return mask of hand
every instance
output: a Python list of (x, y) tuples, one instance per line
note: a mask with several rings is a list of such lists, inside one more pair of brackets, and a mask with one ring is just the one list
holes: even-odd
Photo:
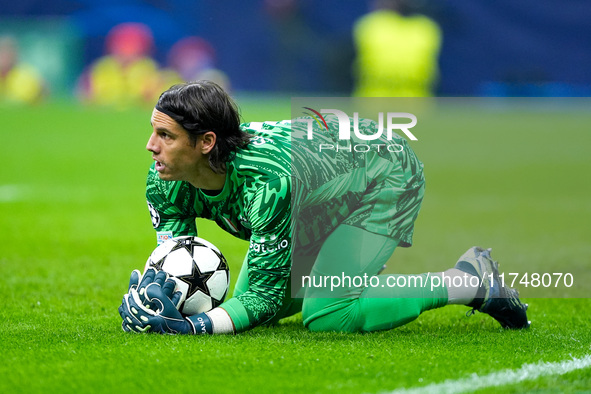
[[(128, 297), (132, 295), (132, 291), (136, 293), (141, 282), (142, 288), (142, 295), (145, 291), (145, 287), (154, 280), (156, 273), (156, 269), (148, 269), (143, 276), (138, 269), (132, 271), (129, 282), (128, 289), (128, 293), (124, 297), (122, 304), (118, 308), (119, 313), (123, 320), (122, 325), (122, 329), (125, 331), (131, 331), (129, 324), (135, 323), (134, 322), (135, 317), (131, 314), (131, 310)], [(141, 322), (135, 321), (136, 325), (141, 325)], [(140, 300), (142, 305), (144, 300)]]
[(155, 268), (151, 267), (146, 270), (144, 274), (142, 275), (139, 270), (136, 269), (132, 271), (128, 287), (128, 294), (132, 290), (136, 290), (143, 296), (145, 289), (149, 284), (154, 282), (156, 276), (158, 271)]
[(158, 271), (154, 268), (150, 266), (143, 275), (136, 269), (132, 271), (128, 287), (128, 293), (132, 290), (137, 290), (140, 296), (140, 298), (145, 304), (145, 289), (149, 284), (154, 282), (156, 275)]
[(142, 276), (139, 270), (136, 269), (132, 271), (129, 282), (128, 288), (128, 292), (133, 289), (137, 289), (139, 284), (142, 277)]
[[(153, 309), (155, 306), (147, 301), (145, 295), (145, 291), (147, 286), (152, 283), (159, 283), (161, 286), (168, 278), (168, 274), (163, 271), (159, 271), (152, 267), (146, 269), (143, 275), (138, 280), (135, 276), (140, 274), (138, 270), (133, 270), (130, 280), (130, 290), (133, 285), (137, 291), (144, 306), (148, 307)], [(135, 286), (132, 283), (132, 281), (140, 283)]]
[(133, 315), (128, 312), (130, 312), (129, 301), (125, 298), (135, 292), (138, 298), (141, 304), (145, 304), (144, 306), (148, 308), (153, 308), (153, 305), (151, 305), (145, 301), (145, 287), (151, 283), (153, 283), (155, 279), (157, 271), (153, 268), (149, 268), (145, 272), (143, 276), (138, 269), (133, 270), (130, 277), (128, 288), (128, 293), (124, 298), (122, 304), (118, 309), (123, 320), (122, 327), (124, 331), (130, 331), (129, 323), (127, 320), (133, 320)]
[(176, 284), (163, 270), (154, 275), (156, 271), (148, 269), (140, 282), (135, 276), (138, 274), (132, 273), (129, 292), (124, 296), (122, 305), (118, 309), (123, 320), (122, 327), (124, 331), (147, 332), (153, 332), (175, 334), (179, 333), (186, 334), (195, 334), (195, 327), (191, 321), (183, 317), (176, 307), (179, 303), (181, 298), (181, 292), (174, 292)]

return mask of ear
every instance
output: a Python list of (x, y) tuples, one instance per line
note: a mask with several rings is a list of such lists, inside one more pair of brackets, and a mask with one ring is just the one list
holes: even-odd
[(214, 147), (216, 142), (217, 137), (215, 133), (211, 131), (209, 131), (201, 135), (201, 142), (200, 147), (202, 155), (203, 154), (209, 154)]

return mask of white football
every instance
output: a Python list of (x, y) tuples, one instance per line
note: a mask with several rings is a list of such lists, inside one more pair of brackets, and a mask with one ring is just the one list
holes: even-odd
[(227, 295), (230, 281), (229, 270), (226, 260), (217, 247), (202, 238), (191, 236), (183, 236), (170, 239), (159, 245), (152, 253), (146, 262), (145, 269), (152, 267), (167, 272), (177, 283), (175, 291), (181, 291), (182, 295), (178, 308), (181, 313), (187, 316), (209, 311), (222, 303)]

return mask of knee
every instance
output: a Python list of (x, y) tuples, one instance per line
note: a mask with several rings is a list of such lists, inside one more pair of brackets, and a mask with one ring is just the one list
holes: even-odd
[(330, 316), (327, 315), (320, 317), (304, 322), (305, 327), (312, 332), (334, 332), (339, 331), (335, 326)]
[(358, 317), (356, 299), (323, 299), (309, 298), (304, 300), (302, 312), (304, 326), (312, 332), (359, 332), (363, 326), (358, 322)]

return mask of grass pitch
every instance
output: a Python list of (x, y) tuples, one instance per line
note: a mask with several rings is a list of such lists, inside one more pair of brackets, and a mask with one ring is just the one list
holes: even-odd
[[(416, 389), (438, 393), (438, 384), (449, 380), (456, 391), (478, 389), (463, 384), (467, 378), (520, 369), (525, 364), (581, 359), (591, 353), (590, 301), (586, 298), (591, 265), (591, 184), (587, 178), (591, 170), (589, 125), (591, 117), (582, 110), (546, 111), (517, 109), (500, 120), (495, 112), (476, 107), (451, 107), (434, 127), (426, 127), (412, 146), (426, 166), (427, 194), (415, 233), (415, 247), (395, 252), (387, 272), (412, 273), (443, 270), (453, 265), (458, 256), (474, 244), (491, 247), (504, 272), (571, 272), (575, 281), (574, 290), (561, 286), (536, 292), (521, 285), (520, 291), (530, 305), (531, 329), (522, 332), (504, 331), (492, 318), (479, 314), (466, 318), (467, 308), (456, 306), (427, 312), (412, 323), (390, 331), (367, 334), (311, 333), (305, 330), (298, 315), (272, 328), (263, 327), (235, 336), (183, 336), (135, 335), (122, 332), (117, 311), (132, 268), (141, 268), (156, 243), (144, 197), (145, 176), (151, 160), (144, 148), (150, 132), (150, 110), (115, 111), (54, 103), (32, 108), (0, 107), (3, 165), (0, 174), (0, 295), (3, 303), (0, 309), (0, 392), (187, 392), (191, 390), (210, 392), (379, 392)], [(582, 392), (591, 389), (591, 367), (582, 367), (566, 374), (550, 373), (518, 382), (502, 380), (510, 374), (500, 374), (498, 390), (509, 392)], [(198, 221), (200, 235), (218, 245), (228, 259), (235, 280), (247, 246), (205, 221)], [(290, 117), (289, 101), (260, 98), (238, 100), (246, 120), (275, 120)], [(561, 299), (566, 293), (582, 298)], [(520, 132), (505, 125), (517, 124)]]

